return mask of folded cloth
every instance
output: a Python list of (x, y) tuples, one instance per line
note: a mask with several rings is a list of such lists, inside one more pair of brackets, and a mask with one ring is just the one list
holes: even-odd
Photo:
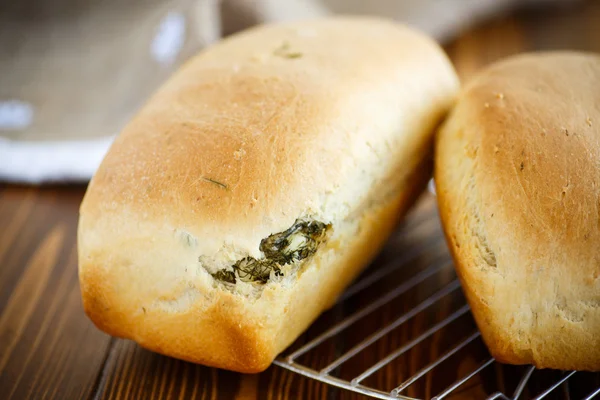
[(259, 23), (318, 17), (334, 13), (379, 15), (402, 21), (423, 30), (442, 42), (450, 39), (464, 29), (492, 15), (526, 3), (570, 3), (578, 0), (330, 0), (130, 0), (126, 2), (115, 0), (98, 1), (90, 0), (0, 0), (0, 180), (35, 183), (58, 181), (87, 181), (93, 174), (114, 137), (154, 90), (182, 63), (202, 48), (229, 34)]
[(58, 181), (68, 181), (81, 182), (89, 180), (101, 162), (114, 137), (108, 137), (86, 140), (63, 140), (39, 142), (35, 141), (14, 141), (6, 139), (0, 137), (0, 176), (8, 181), (35, 183)]

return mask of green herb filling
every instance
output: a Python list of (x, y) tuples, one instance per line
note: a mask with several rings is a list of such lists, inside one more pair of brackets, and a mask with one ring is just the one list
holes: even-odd
[(212, 275), (215, 279), (225, 282), (235, 284), (238, 279), (244, 282), (267, 283), (273, 271), (276, 276), (284, 276), (280, 266), (296, 263), (307, 259), (315, 253), (321, 243), (325, 242), (331, 225), (316, 221), (296, 220), (293, 226), (282, 232), (273, 234), (261, 241), (259, 249), (264, 254), (264, 258), (258, 259), (251, 257), (244, 258), (236, 262), (230, 270), (221, 270)]

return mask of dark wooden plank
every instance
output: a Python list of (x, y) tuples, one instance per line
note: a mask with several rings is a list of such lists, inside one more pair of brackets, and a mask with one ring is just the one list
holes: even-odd
[(0, 224), (3, 228), (0, 243), (1, 288), (0, 341), (0, 392), (3, 398), (23, 399), (28, 398), (85, 398), (91, 393), (106, 352), (110, 338), (96, 330), (83, 314), (77, 277), (76, 239), (77, 208), (83, 193), (83, 188), (55, 188), (41, 189), (17, 187), (8, 187), (0, 193)]
[(452, 60), (463, 83), (465, 83), (484, 66), (504, 57), (530, 50), (524, 31), (525, 24), (523, 20), (513, 16), (508, 16), (485, 23), (483, 26), (465, 33), (457, 40), (446, 46), (446, 50)]
[[(40, 204), (36, 190), (31, 188), (7, 188), (2, 195), (2, 230), (0, 234), (2, 238), (0, 248), (0, 260), (2, 264), (0, 271), (0, 307), (3, 308), (21, 272), (25, 262), (35, 244), (40, 242), (50, 226), (44, 222), (48, 213), (52, 208), (52, 198), (50, 194), (45, 197), (46, 204)], [(34, 207), (36, 211), (36, 222), (31, 221), (34, 216)], [(43, 207), (45, 212), (40, 212)]]
[(218, 398), (233, 398), (237, 390), (237, 383), (240, 378), (239, 374), (208, 368), (174, 359), (150, 352), (141, 348), (131, 341), (116, 340), (104, 369), (104, 373), (96, 398), (109, 399), (141, 399), (145, 398), (158, 399), (213, 399), (218, 392)]

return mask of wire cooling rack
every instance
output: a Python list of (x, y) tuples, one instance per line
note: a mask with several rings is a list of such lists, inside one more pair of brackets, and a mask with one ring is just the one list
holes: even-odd
[(442, 236), (432, 196), (427, 196), (385, 248), (378, 260), (343, 294), (336, 305), (328, 311), (286, 352), (274, 362), (278, 366), (327, 384), (334, 390), (343, 389), (380, 399), (440, 399), (453, 398), (490, 399), (592, 399), (600, 394), (600, 374), (539, 370), (531, 366), (509, 366), (498, 363), (487, 352), (463, 296)]

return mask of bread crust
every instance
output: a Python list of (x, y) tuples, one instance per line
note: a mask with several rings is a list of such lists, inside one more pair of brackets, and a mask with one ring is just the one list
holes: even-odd
[[(427, 180), (433, 129), (453, 103), (459, 82), (447, 58), (433, 41), (407, 28), (375, 18), (339, 18), (258, 27), (225, 40), (192, 59), (155, 94), (116, 140), (90, 184), (81, 207), (78, 237), (80, 278), (84, 308), (98, 327), (112, 335), (132, 339), (153, 351), (203, 364), (244, 372), (260, 372), (316, 318), (371, 259)], [(232, 288), (215, 281), (211, 274), (246, 257), (261, 257), (260, 240), (291, 227), (298, 218), (308, 218), (332, 225), (330, 237), (302, 267), (261, 286), (239, 282)]]
[(513, 364), (533, 364), (539, 368), (600, 370), (600, 59), (599, 55), (570, 52), (552, 52), (517, 56), (493, 65), (481, 73), (462, 91), (456, 106), (440, 131), (436, 140), (435, 177), (440, 213), (447, 241), (466, 295), (483, 338), (493, 356), (500, 361)]

